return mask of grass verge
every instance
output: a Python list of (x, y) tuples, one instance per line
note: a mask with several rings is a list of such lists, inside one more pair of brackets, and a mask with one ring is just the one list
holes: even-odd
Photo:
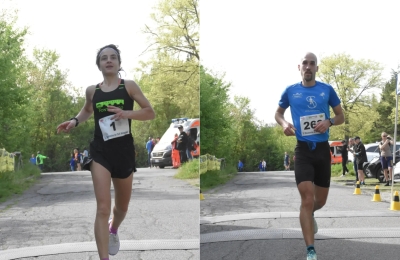
[(173, 176), (178, 179), (182, 179), (188, 181), (191, 185), (199, 187), (200, 186), (199, 181), (199, 172), (200, 168), (199, 159), (193, 159), (193, 160), (183, 164), (178, 170), (178, 172)]
[(33, 185), (40, 176), (40, 170), (35, 166), (27, 162), (21, 170), (14, 172), (0, 172), (0, 202), (3, 202), (13, 195), (20, 194)]
[(223, 184), (230, 180), (234, 177), (236, 176), (237, 170), (234, 166), (228, 166), (222, 170), (208, 171), (205, 173), (200, 175), (200, 185), (202, 192)]
[[(347, 186), (352, 186), (356, 179), (355, 174), (352, 163), (347, 163), (347, 167), (349, 171), (344, 177), (340, 177), (342, 174), (342, 168), (341, 164), (338, 164), (332, 165), (331, 172), (331, 181)], [(362, 189), (371, 190), (375, 190), (376, 185), (377, 185), (379, 186), (379, 190), (384, 191), (391, 191), (391, 186), (385, 186), (384, 187), (385, 183), (380, 183), (378, 179), (374, 178), (365, 178), (365, 181), (366, 185), (361, 187)], [(398, 191), (400, 190), (400, 183), (394, 183), (393, 189)]]

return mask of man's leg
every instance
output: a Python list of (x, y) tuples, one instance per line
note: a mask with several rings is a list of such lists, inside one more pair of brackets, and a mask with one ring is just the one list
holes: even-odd
[(301, 198), (301, 202), (300, 213), (299, 217), (303, 235), (307, 247), (314, 244), (314, 235), (313, 220), (312, 216), (314, 209), (314, 184), (310, 181), (305, 181), (298, 184), (298, 188)]
[(355, 160), (353, 161), (353, 165), (356, 177), (356, 182), (359, 181), (358, 177), (357, 164)]
[(314, 244), (314, 228), (313, 213), (317, 210), (321, 209), (326, 203), (328, 195), (329, 189), (315, 185), (310, 181), (301, 182), (298, 187), (301, 197), (301, 202), (300, 221), (302, 229), (304, 239), (307, 246)]

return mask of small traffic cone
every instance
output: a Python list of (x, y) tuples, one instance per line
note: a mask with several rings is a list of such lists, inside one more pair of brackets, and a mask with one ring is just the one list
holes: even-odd
[(375, 190), (375, 194), (373, 195), (373, 199), (370, 201), (377, 202), (381, 202), (381, 198), (379, 190), (379, 185), (376, 185)]
[(395, 191), (393, 199), (391, 203), (391, 205), (390, 210), (399, 211), (400, 211), (400, 207), (399, 196), (398, 191)]
[(361, 195), (360, 184), (360, 183), (361, 182), (357, 181), (355, 190), (353, 194), (356, 195)]
[(200, 200), (204, 200), (205, 199), (200, 189)]

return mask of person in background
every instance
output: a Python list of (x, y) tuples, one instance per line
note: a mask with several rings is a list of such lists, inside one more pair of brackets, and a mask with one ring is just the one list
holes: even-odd
[(347, 145), (345, 140), (342, 140), (342, 147), (341, 151), (342, 157), (342, 169), (343, 171), (341, 176), (339, 177), (344, 177), (346, 172), (348, 173), (349, 171), (347, 167), (348, 157), (348, 145)]
[(354, 154), (356, 158), (357, 161), (358, 177), (359, 180), (361, 185), (365, 185), (365, 178), (363, 168), (363, 164), (368, 161), (367, 158), (365, 147), (361, 141), (359, 136), (356, 136), (354, 139), (356, 144), (355, 148), (355, 152)]
[(85, 164), (86, 160), (88, 159), (89, 155), (88, 151), (86, 147), (84, 147), (84, 150), (82, 156), (83, 154), (82, 158), (83, 156), (82, 160), (82, 164)]
[(288, 156), (287, 152), (285, 152), (284, 159), (284, 166), (286, 171), (290, 169), (290, 163), (289, 154)]
[(171, 143), (172, 147), (172, 151), (171, 156), (172, 160), (173, 168), (179, 168), (180, 164), (180, 154), (178, 149), (177, 148), (177, 143), (178, 135), (179, 134), (175, 133), (173, 141)]
[(36, 158), (34, 154), (33, 153), (30, 159), (30, 162), (32, 165), (36, 165)]
[(40, 153), (40, 151), (38, 151), (37, 154), (36, 159), (36, 163), (41, 171), (43, 171), (44, 165), (44, 159), (49, 159), (49, 157), (45, 156)]
[(353, 154), (353, 167), (356, 177), (356, 182), (359, 181), (358, 176), (357, 165), (356, 158), (354, 154), (355, 144), (354, 138), (349, 138), (347, 150)]
[(239, 160), (238, 165), (238, 171), (241, 172), (243, 171), (244, 164), (243, 163), (241, 160)]
[(153, 142), (151, 137), (149, 137), (148, 142), (146, 144), (146, 149), (148, 153), (148, 166), (150, 169), (152, 165), (151, 164), (151, 153), (153, 149)]
[(76, 166), (75, 157), (73, 153), (71, 153), (70, 164), (70, 169), (71, 171), (75, 171)]
[(391, 183), (391, 179), (393, 176), (392, 172), (393, 160), (392, 150), (391, 148), (394, 143), (391, 138), (386, 132), (382, 132), (381, 136), (382, 140), (379, 144), (380, 153), (380, 157), (382, 168), (384, 172), (384, 177), (386, 182), (385, 186), (389, 186)]

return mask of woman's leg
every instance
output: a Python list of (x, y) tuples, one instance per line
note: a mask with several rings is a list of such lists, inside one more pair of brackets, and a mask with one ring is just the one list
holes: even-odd
[(110, 215), (111, 209), (111, 196), (110, 192), (111, 182), (111, 175), (109, 171), (101, 165), (93, 161), (91, 165), (91, 170), (94, 189), (95, 194), (96, 198), (97, 206), (94, 228), (95, 237), (99, 255), (101, 259), (109, 257), (108, 247), (109, 239), (109, 235), (108, 220)]
[(133, 176), (133, 172), (129, 177), (124, 179), (112, 178), (115, 194), (115, 205), (113, 208), (113, 218), (111, 224), (114, 229), (118, 229), (118, 228), (124, 219), (128, 210), (128, 206), (131, 198), (132, 188)]

